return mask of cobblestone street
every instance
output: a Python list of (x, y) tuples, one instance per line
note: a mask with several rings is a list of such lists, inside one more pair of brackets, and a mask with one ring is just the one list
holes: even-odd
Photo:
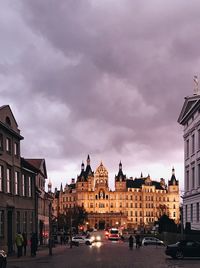
[(49, 256), (47, 248), (39, 251), (36, 257), (32, 258), (28, 256), (18, 259), (15, 257), (8, 258), (8, 268), (45, 268), (75, 268), (80, 267), (84, 268), (88, 267), (103, 268), (128, 268), (132, 267), (137, 268), (183, 268), (181, 267), (190, 268), (188, 267), (197, 268), (200, 264), (200, 259), (196, 259), (174, 260), (166, 256), (164, 252), (165, 248), (163, 247), (157, 247), (151, 246), (138, 249), (129, 250), (127, 243), (106, 241), (102, 244), (95, 244), (91, 246), (82, 245), (78, 247), (74, 247), (71, 249), (67, 246), (60, 246), (60, 245), (53, 249), (53, 256)]

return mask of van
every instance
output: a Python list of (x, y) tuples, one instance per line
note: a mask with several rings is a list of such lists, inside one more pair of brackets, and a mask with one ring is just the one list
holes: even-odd
[(111, 240), (119, 240), (120, 239), (119, 230), (116, 228), (112, 228), (109, 230), (108, 239)]

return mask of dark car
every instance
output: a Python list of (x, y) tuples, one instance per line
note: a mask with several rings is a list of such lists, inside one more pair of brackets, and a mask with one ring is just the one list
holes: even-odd
[(6, 268), (7, 262), (7, 255), (5, 251), (1, 250), (0, 251), (0, 268)]
[(170, 256), (173, 258), (178, 259), (182, 259), (185, 257), (200, 257), (200, 242), (195, 241), (191, 240), (183, 240), (176, 243), (177, 244), (172, 244), (167, 246), (165, 252), (165, 254)]

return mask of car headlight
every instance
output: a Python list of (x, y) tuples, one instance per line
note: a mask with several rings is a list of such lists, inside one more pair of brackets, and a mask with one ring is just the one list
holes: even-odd
[(90, 240), (93, 241), (95, 240), (95, 236), (91, 236)]
[(96, 239), (97, 241), (101, 241), (101, 236), (97, 236)]

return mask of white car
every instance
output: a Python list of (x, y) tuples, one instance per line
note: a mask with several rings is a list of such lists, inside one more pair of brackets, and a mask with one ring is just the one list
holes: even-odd
[(163, 241), (158, 239), (159, 238), (151, 237), (144, 237), (142, 241), (142, 245), (144, 246), (151, 245), (157, 245), (164, 246), (164, 242)]
[(91, 238), (87, 238), (84, 236), (76, 236), (72, 237), (72, 243), (77, 244), (75, 243), (79, 244), (82, 244), (91, 245), (93, 241)]

